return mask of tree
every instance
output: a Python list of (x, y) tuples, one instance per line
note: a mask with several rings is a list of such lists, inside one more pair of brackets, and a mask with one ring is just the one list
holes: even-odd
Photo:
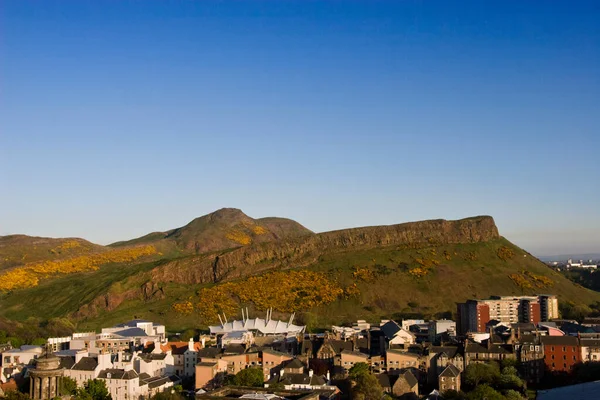
[(499, 376), (499, 369), (496, 363), (487, 364), (479, 363), (471, 363), (466, 369), (464, 374), (465, 382), (469, 385), (473, 387), (477, 386), (483, 383), (490, 384), (494, 383)]
[[(111, 397), (109, 393), (104, 380), (96, 379), (86, 381), (84, 389), (78, 391), (76, 396), (82, 400), (92, 399), (93, 400), (111, 400)], [(85, 395), (89, 395), (89, 397)]]
[(352, 398), (356, 400), (381, 400), (384, 393), (378, 379), (372, 374), (367, 372), (358, 374), (354, 380), (355, 384), (352, 388)]
[(506, 400), (523, 400), (523, 396), (518, 392), (514, 390), (509, 390), (504, 393), (504, 395)]
[(365, 374), (369, 374), (370, 371), (369, 364), (368, 364), (364, 362), (358, 362), (351, 367), (349, 371), (349, 378), (354, 381), (356, 380), (358, 376)]
[(466, 399), (464, 393), (455, 390), (449, 389), (451, 390), (447, 390), (442, 393), (442, 398), (445, 400), (462, 400)]
[(262, 369), (256, 368), (247, 368), (242, 370), (236, 374), (235, 379), (236, 385), (240, 386), (257, 387), (262, 387), (264, 383), (264, 375)]
[(5, 394), (3, 399), (8, 400), (31, 400), (31, 398), (26, 394), (16, 390), (10, 390), (5, 393)]
[(69, 377), (63, 376), (61, 379), (60, 393), (64, 396), (75, 395), (77, 391), (77, 382), (71, 378)]
[(181, 395), (182, 394), (173, 388), (168, 388), (161, 392), (156, 393), (155, 395), (151, 397), (151, 400), (184, 400), (184, 397)]
[(467, 398), (469, 400), (505, 400), (504, 396), (495, 390), (487, 384), (483, 384), (477, 386), (472, 392), (468, 393)]

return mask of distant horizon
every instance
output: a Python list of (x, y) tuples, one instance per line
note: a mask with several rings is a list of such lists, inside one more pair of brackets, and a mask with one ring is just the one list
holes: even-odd
[(146, 1), (8, 0), (0, 2), (0, 133), (0, 235), (15, 232), (59, 237), (78, 236), (99, 243), (109, 243), (176, 226), (228, 204), (237, 204), (250, 216), (276, 215), (291, 218), (318, 232), (355, 227), (442, 218), (457, 219), (474, 215), (492, 215), (504, 237), (533, 254), (596, 252), (600, 243), (600, 159), (592, 153), (600, 147), (600, 2), (588, 1), (568, 2), (464, 1), (459, 4), (440, 0), (322, 2), (257, 0), (244, 2), (200, 1)]

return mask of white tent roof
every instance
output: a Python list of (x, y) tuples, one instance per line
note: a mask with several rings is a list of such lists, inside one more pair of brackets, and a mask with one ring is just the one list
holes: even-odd
[(236, 331), (240, 331), (255, 330), (263, 334), (295, 334), (304, 332), (306, 326), (301, 326), (290, 323), (277, 320), (267, 320), (259, 318), (253, 318), (255, 319), (239, 320), (235, 320), (231, 322), (227, 322), (222, 325), (209, 327), (211, 334), (221, 334)]

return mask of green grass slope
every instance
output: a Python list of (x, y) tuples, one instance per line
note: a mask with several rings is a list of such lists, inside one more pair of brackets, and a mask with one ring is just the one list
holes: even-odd
[(105, 250), (104, 246), (98, 245), (79, 238), (56, 238), (36, 237), (24, 235), (10, 235), (8, 236), (0, 236), (0, 270), (7, 269), (17, 266), (33, 262), (56, 260), (87, 254), (91, 252), (101, 252)]
[[(348, 322), (360, 318), (371, 320), (413, 314), (432, 316), (455, 312), (456, 304), (470, 298), (483, 298), (493, 295), (514, 295), (544, 293), (558, 294), (559, 300), (585, 304), (600, 301), (600, 294), (584, 288), (568, 280), (504, 238), (498, 238), (486, 242), (429, 246), (408, 249), (400, 246), (393, 246), (325, 252), (314, 262), (301, 268), (323, 273), (327, 278), (346, 286), (356, 283), (360, 292), (359, 296), (348, 299), (340, 299), (330, 304), (302, 311), (311, 316), (315, 325), (325, 327), (332, 323)], [(80, 329), (97, 328), (135, 317), (146, 318), (166, 324), (173, 330), (202, 327), (213, 321), (203, 321), (198, 314), (179, 315), (172, 310), (172, 303), (187, 300), (199, 302), (198, 291), (215, 284), (148, 282), (151, 271), (164, 265), (168, 260), (133, 265), (107, 265), (96, 271), (69, 275), (55, 280), (43, 282), (37, 287), (0, 295), (0, 317), (21, 321), (71, 316)], [(421, 263), (428, 265), (428, 272), (423, 276), (417, 276), (409, 271), (421, 267)], [(366, 280), (356, 276), (356, 269), (370, 271)], [(258, 317), (265, 314), (250, 303), (246, 304)], [(522, 281), (515, 282), (510, 275), (523, 277)], [(261, 273), (269, 273), (269, 269), (261, 268)]]

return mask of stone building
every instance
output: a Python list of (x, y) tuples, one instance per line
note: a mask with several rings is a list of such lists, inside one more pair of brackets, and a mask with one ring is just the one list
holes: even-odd
[(36, 360), (36, 368), (29, 370), (30, 378), (30, 397), (34, 400), (40, 400), (51, 399), (60, 396), (60, 390), (62, 377), (64, 373), (64, 369), (60, 367), (60, 358), (50, 353), (47, 353)]

